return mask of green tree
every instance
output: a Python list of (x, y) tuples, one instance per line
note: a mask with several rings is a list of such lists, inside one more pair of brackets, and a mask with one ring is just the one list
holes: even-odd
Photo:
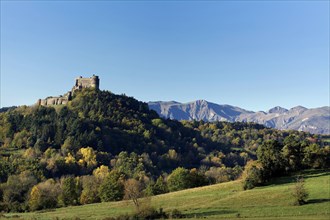
[(291, 134), (292, 135), (290, 135), (284, 139), (283, 155), (287, 165), (287, 170), (298, 170), (302, 168), (302, 161), (304, 156), (303, 153), (303, 148), (302, 143), (299, 137)]
[(304, 166), (314, 168), (325, 168), (330, 165), (328, 164), (327, 163), (327, 158), (330, 158), (330, 155), (329, 146), (322, 148), (317, 144), (315, 143), (309, 145), (304, 148), (304, 157), (303, 162)]
[(153, 187), (153, 193), (154, 195), (163, 194), (169, 192), (166, 182), (165, 182), (163, 177), (161, 176), (159, 176), (157, 180), (156, 181), (156, 182)]
[(276, 176), (282, 174), (282, 173), (284, 169), (284, 162), (281, 151), (282, 151), (282, 146), (279, 142), (272, 140), (270, 140), (265, 142), (258, 148), (257, 153), (258, 161), (262, 164), (264, 177), (262, 178), (266, 181), (269, 180), (271, 177)]
[(31, 188), (31, 187), (37, 183), (37, 179), (34, 176), (30, 171), (25, 171), (21, 173), (22, 174), (9, 176), (3, 190), (3, 201), (7, 206), (9, 210), (14, 211), (22, 211), (26, 210), (25, 204), (28, 196), (28, 192)]
[(0, 183), (5, 182), (7, 181), (8, 175), (12, 172), (12, 168), (11, 164), (7, 160), (1, 159), (0, 162)]
[(60, 182), (61, 186), (61, 192), (59, 198), (59, 202), (64, 206), (73, 205), (77, 205), (78, 201), (78, 188), (77, 190), (78, 184), (76, 178), (72, 177), (74, 176), (69, 176), (67, 177), (62, 177)]
[(188, 170), (184, 168), (180, 167), (176, 169), (169, 175), (167, 182), (168, 187), (171, 192), (185, 189), (189, 188), (192, 186), (191, 181), (190, 174), (189, 170)]
[(124, 193), (124, 186), (122, 182), (120, 177), (121, 177), (120, 173), (118, 171), (112, 170), (108, 175), (100, 186), (99, 191), (99, 195), (101, 199), (102, 202), (114, 201), (118, 201), (123, 199)]

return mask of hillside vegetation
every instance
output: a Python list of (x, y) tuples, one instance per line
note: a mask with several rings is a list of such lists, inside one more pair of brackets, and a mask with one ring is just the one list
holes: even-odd
[(0, 113), (0, 210), (4, 212), (21, 212), (122, 200), (126, 198), (150, 196), (234, 180), (242, 176), (245, 190), (267, 184), (273, 178), (306, 169), (323, 169), (330, 167), (330, 150), (329, 143), (324, 141), (323, 136), (295, 131), (280, 131), (252, 123), (240, 123), (192, 121), (178, 121), (160, 118), (157, 113), (149, 109), (147, 104), (123, 95), (116, 95), (110, 92), (90, 89), (75, 92), (72, 100), (66, 105), (43, 107), (45, 106), (23, 106)]
[[(273, 181), (270, 185), (256, 188), (248, 191), (243, 191), (241, 181), (235, 181), (180, 191), (151, 197), (151, 203), (154, 208), (162, 208), (166, 211), (177, 209), (186, 215), (187, 218), (234, 219), (238, 217), (251, 220), (252, 219), (309, 219), (313, 220), (330, 218), (330, 172), (320, 171), (309, 171), (303, 173), (306, 180), (306, 187), (310, 195), (307, 204), (303, 206), (292, 206), (293, 200), (291, 194), (295, 176), (279, 178)], [(11, 217), (16, 216), (16, 219), (79, 219), (103, 219), (133, 212), (134, 207), (131, 201), (121, 201), (119, 202), (114, 202), (94, 204), (75, 207), (62, 208), (43, 212), (38, 212), (6, 215), (4, 216)]]

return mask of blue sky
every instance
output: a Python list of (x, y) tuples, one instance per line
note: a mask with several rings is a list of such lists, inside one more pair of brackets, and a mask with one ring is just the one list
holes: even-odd
[(212, 102), (239, 106), (249, 110), (265, 110), (278, 105), (289, 108), (299, 105), (307, 107), (329, 106), (329, 1), (154, 1), (26, 1), (1, 1), (1, 106), (32, 104), (39, 98), (63, 94), (73, 86), (75, 77), (80, 75), (89, 76), (95, 73), (101, 77), (101, 89), (132, 96), (142, 101), (173, 100), (184, 102), (200, 99), (205, 99)]

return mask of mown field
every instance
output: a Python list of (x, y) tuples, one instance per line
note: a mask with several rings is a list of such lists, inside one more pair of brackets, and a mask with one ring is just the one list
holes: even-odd
[[(293, 199), (291, 194), (295, 176), (276, 179), (270, 185), (257, 188), (243, 192), (240, 181), (235, 181), (209, 186), (185, 190), (177, 192), (151, 197), (147, 202), (157, 209), (161, 207), (166, 211), (177, 209), (184, 213), (188, 218), (193, 219), (207, 218), (210, 219), (236, 219), (240, 218), (249, 219), (295, 219), (299, 220), (312, 219), (330, 219), (330, 171), (307, 171), (303, 173), (305, 180), (305, 185), (309, 193), (308, 204), (301, 206), (293, 206)], [(101, 203), (81, 206), (61, 208), (53, 210), (39, 212), (7, 214), (2, 216), (2, 219), (73, 219), (103, 219), (107, 217), (116, 216), (123, 214), (131, 214), (134, 210), (133, 202), (128, 201)]]

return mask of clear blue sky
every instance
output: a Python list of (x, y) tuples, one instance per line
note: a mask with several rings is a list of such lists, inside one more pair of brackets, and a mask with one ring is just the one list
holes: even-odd
[(80, 75), (89, 76), (94, 73), (101, 77), (101, 89), (132, 96), (141, 101), (173, 100), (184, 102), (200, 99), (205, 99), (212, 102), (235, 105), (250, 110), (265, 110), (278, 105), (289, 108), (299, 105), (310, 107), (329, 106), (329, 1), (206, 1), (159, 1), (155, 2), (147, 1), (68, 1), (1, 1), (1, 106), (32, 104), (38, 99), (62, 94), (71, 89), (75, 77)]

